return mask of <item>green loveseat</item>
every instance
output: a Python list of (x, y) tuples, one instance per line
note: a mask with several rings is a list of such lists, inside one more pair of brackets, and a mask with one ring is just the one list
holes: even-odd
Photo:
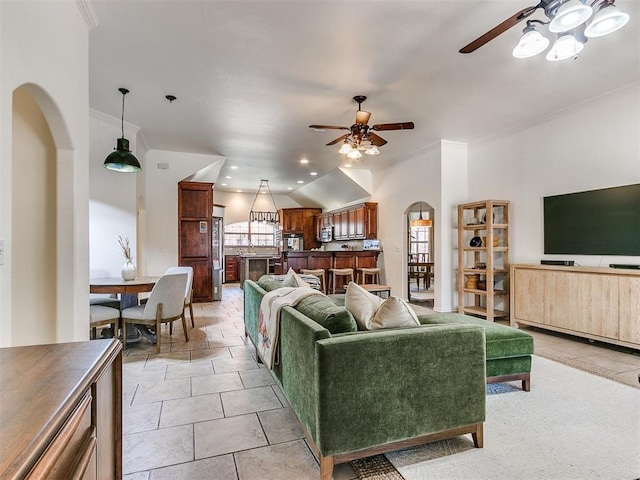
[[(486, 369), (484, 329), (478, 325), (425, 325), (416, 327), (357, 332), (355, 320), (348, 311), (325, 296), (315, 295), (303, 299), (295, 308), (283, 307), (280, 318), (279, 361), (271, 372), (297, 416), (319, 460), (321, 479), (331, 480), (334, 464), (414, 445), (470, 433), (477, 448), (482, 447), (486, 391), (485, 383)], [(244, 320), (247, 334), (255, 345), (257, 341), (257, 325), (260, 302), (266, 291), (257, 283), (247, 279), (244, 284)], [(277, 284), (261, 279), (260, 283), (268, 289), (277, 288)]]

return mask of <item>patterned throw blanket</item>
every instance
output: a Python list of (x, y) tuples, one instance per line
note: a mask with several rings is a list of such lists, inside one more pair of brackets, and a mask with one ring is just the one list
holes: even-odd
[(278, 341), (279, 330), (280, 312), (281, 308), (285, 306), (295, 306), (300, 300), (311, 295), (323, 295), (321, 291), (306, 287), (282, 287), (266, 293), (261, 301), (258, 323), (258, 339), (257, 350), (265, 365), (271, 370), (276, 362), (276, 349)]

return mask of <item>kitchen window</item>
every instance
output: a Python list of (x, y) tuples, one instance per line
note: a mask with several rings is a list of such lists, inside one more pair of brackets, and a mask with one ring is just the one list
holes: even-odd
[(226, 247), (249, 247), (253, 246), (266, 247), (276, 247), (276, 232), (277, 228), (275, 226), (258, 222), (239, 222), (230, 224), (224, 226), (224, 243)]

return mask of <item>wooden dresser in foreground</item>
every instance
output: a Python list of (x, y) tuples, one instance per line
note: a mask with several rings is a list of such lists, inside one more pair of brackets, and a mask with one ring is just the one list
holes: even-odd
[(122, 479), (122, 345), (117, 339), (81, 342), (4, 348), (0, 349), (0, 479)]

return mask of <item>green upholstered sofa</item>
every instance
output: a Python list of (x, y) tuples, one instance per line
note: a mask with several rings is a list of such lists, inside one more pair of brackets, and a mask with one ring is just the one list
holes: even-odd
[[(295, 308), (283, 307), (280, 318), (279, 360), (271, 372), (295, 412), (320, 463), (320, 475), (323, 480), (331, 479), (334, 464), (414, 445), (470, 433), (476, 447), (482, 447), (486, 391), (485, 381), (486, 367), (484, 330), (480, 325), (443, 324), (358, 332), (355, 321), (348, 311), (328, 297), (316, 295), (303, 299)], [(256, 345), (260, 301), (267, 291), (257, 283), (247, 279), (244, 284), (244, 319), (247, 334)], [(259, 282), (268, 289), (279, 287), (263, 277)]]

